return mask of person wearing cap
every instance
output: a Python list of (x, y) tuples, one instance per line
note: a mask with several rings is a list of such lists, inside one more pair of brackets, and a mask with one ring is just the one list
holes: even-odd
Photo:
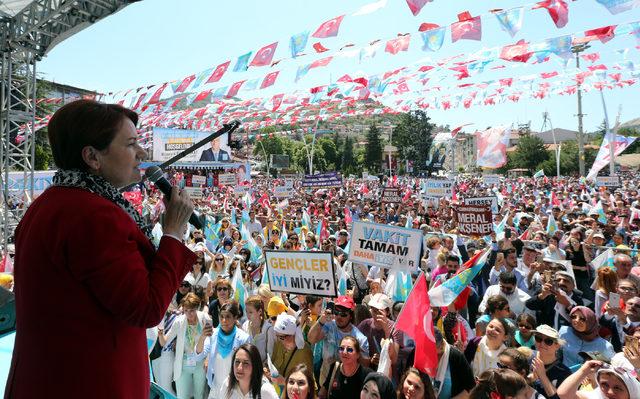
[[(640, 397), (640, 383), (635, 377), (635, 373), (632, 373), (620, 367), (613, 367), (599, 360), (588, 360), (574, 373), (570, 376), (558, 387), (557, 394), (560, 399), (634, 399)], [(593, 377), (594, 373), (597, 386), (593, 391), (583, 390), (579, 390), (584, 380), (588, 377)]]
[(361, 321), (358, 325), (358, 329), (368, 338), (369, 348), (369, 353), (372, 366), (377, 366), (379, 362), (379, 357), (383, 339), (392, 339), (392, 345), (389, 346), (389, 354), (392, 365), (396, 363), (398, 350), (402, 344), (404, 339), (400, 330), (393, 330), (394, 322), (390, 320), (390, 309), (393, 303), (389, 297), (383, 293), (379, 293), (372, 296), (368, 304), (372, 317)]
[(297, 326), (295, 317), (282, 312), (277, 317), (273, 327), (276, 338), (273, 349), (273, 353), (271, 357), (273, 364), (277, 370), (277, 375), (271, 375), (272, 383), (282, 386), (286, 385), (284, 376), (288, 375), (298, 364), (305, 364), (311, 370), (313, 370), (313, 353), (309, 345), (305, 342), (301, 328)]
[(565, 343), (560, 337), (558, 331), (547, 325), (543, 324), (537, 326), (534, 333), (536, 350), (535, 355), (531, 362), (533, 387), (536, 391), (548, 398), (554, 397), (557, 388), (565, 379), (571, 375), (571, 370), (558, 359), (557, 353)]
[(338, 297), (335, 302), (334, 311), (328, 309), (321, 315), (308, 332), (307, 338), (310, 344), (314, 344), (323, 341), (323, 352), (322, 354), (323, 362), (320, 375), (320, 381), (324, 380), (330, 366), (334, 363), (338, 356), (338, 346), (341, 340), (346, 336), (353, 336), (359, 343), (361, 354), (359, 361), (365, 366), (370, 365), (369, 348), (368, 338), (353, 324), (354, 316), (355, 303), (351, 297), (344, 295)]

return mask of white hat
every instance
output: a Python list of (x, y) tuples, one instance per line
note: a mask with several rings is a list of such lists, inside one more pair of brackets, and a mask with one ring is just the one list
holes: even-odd
[(391, 301), (388, 296), (382, 293), (378, 293), (373, 295), (369, 301), (368, 306), (371, 307), (381, 310), (389, 309), (392, 305)]
[(300, 349), (304, 348), (305, 343), (304, 338), (302, 331), (296, 324), (296, 319), (294, 316), (284, 313), (278, 315), (273, 328), (275, 332), (284, 335), (295, 336), (296, 347)]

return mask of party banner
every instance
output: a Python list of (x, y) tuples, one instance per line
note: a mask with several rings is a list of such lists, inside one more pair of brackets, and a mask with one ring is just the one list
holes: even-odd
[(424, 197), (451, 197), (453, 189), (455, 182), (454, 180), (447, 180), (427, 179), (424, 184)]
[(487, 197), (482, 197), (464, 198), (464, 205), (485, 206), (483, 205), (489, 206), (493, 214), (499, 214), (499, 209), (498, 200), (496, 196), (485, 196)]
[(238, 197), (244, 196), (245, 194), (250, 193), (251, 188), (247, 186), (237, 186), (235, 187), (234, 188), (234, 195)]
[(460, 206), (454, 213), (456, 217), (458, 229), (458, 233), (471, 236), (482, 236), (489, 235), (493, 230), (492, 213), (490, 207), (486, 205), (482, 206)]
[(194, 175), (191, 178), (191, 180), (192, 186), (197, 187), (202, 186), (200, 185), (205, 185), (207, 180), (206, 176)]
[(599, 187), (613, 187), (613, 188), (621, 186), (620, 181), (620, 177), (618, 176), (597, 176), (596, 179), (596, 186)]
[(381, 202), (389, 204), (390, 203), (401, 203), (402, 201), (402, 197), (401, 190), (397, 188), (385, 188), (383, 191)]
[[(161, 128), (153, 127), (153, 151), (152, 153), (154, 161), (164, 161), (168, 160), (182, 151), (192, 146), (196, 143), (213, 133), (209, 131), (201, 131), (177, 129)], [(207, 161), (212, 162), (232, 162), (232, 152), (227, 142), (228, 136), (226, 133), (207, 144), (194, 152), (183, 157), (180, 161), (185, 162)]]
[(337, 296), (335, 277), (335, 267), (332, 253), (316, 251), (276, 251), (266, 250), (264, 254), (266, 262), (266, 270), (271, 291), (328, 297), (333, 297)]
[(492, 174), (482, 175), (482, 179), (485, 185), (499, 185), (500, 183), (500, 175)]
[(290, 198), (292, 195), (292, 187), (284, 186), (279, 186), (274, 188), (273, 193), (274, 197), (279, 198)]
[(305, 176), (302, 182), (302, 187), (307, 188), (332, 187), (342, 186), (342, 177), (336, 172), (329, 172), (327, 173), (311, 175), (305, 175)]
[(477, 167), (498, 168), (504, 165), (507, 161), (506, 150), (510, 140), (511, 130), (503, 127), (495, 127), (476, 133), (477, 145)]
[(419, 260), (422, 243), (422, 231), (418, 230), (358, 221), (354, 221), (352, 225), (348, 259), (353, 262), (393, 269), (412, 270), (419, 266)]
[(232, 173), (224, 173), (218, 175), (218, 184), (227, 186), (228, 185), (233, 186), (237, 184), (236, 175)]
[[(598, 172), (607, 165), (610, 163), (610, 151), (611, 153), (610, 145), (612, 133), (607, 133), (604, 137), (598, 153), (594, 162), (589, 172), (586, 177), (589, 180), (594, 180), (597, 176)], [(619, 155), (636, 140), (636, 137), (627, 137), (619, 135), (615, 135), (614, 152), (614, 158)]]

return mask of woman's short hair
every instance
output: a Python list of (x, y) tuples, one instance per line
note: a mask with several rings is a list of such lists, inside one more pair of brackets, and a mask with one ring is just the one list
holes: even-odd
[(284, 399), (290, 399), (287, 392), (286, 385), (288, 384), (288, 380), (291, 375), (297, 372), (302, 373), (305, 377), (308, 387), (308, 394), (307, 398), (300, 398), (303, 399), (311, 399), (315, 398), (314, 391), (315, 393), (315, 386), (313, 370), (308, 368), (306, 364), (302, 363), (292, 368), (286, 376), (285, 380)]
[(226, 312), (230, 313), (237, 319), (241, 317), (242, 315), (240, 308), (237, 302), (233, 300), (229, 302), (224, 304), (220, 307), (219, 314), (222, 314), (222, 312)]
[(67, 170), (74, 169), (86, 171), (88, 167), (82, 156), (82, 148), (89, 146), (93, 147), (99, 151), (105, 150), (113, 140), (125, 119), (129, 119), (136, 126), (138, 122), (138, 115), (133, 111), (116, 104), (104, 104), (91, 100), (78, 100), (63, 106), (55, 112), (48, 124), (48, 135), (55, 164), (58, 168)]
[(477, 379), (476, 386), (471, 390), (469, 399), (489, 399), (492, 397), (491, 393), (499, 393), (503, 397), (510, 396), (514, 397), (523, 389), (527, 386), (526, 380), (515, 371), (508, 369), (489, 369), (481, 374)]
[(247, 306), (251, 306), (259, 312), (262, 313), (264, 312), (264, 304), (262, 301), (261, 297), (258, 295), (252, 295), (254, 296), (250, 296), (245, 302), (246, 307)]
[(530, 371), (529, 361), (527, 357), (519, 350), (515, 348), (507, 348), (500, 353), (499, 356), (506, 356), (512, 359), (514, 366), (516, 370), (515, 371), (524, 376), (528, 375)]
[(361, 349), (359, 341), (353, 336), (349, 335), (347, 335), (342, 338), (340, 342), (341, 343), (345, 340), (350, 340), (354, 345), (354, 347), (357, 353), (359, 354), (361, 353)]
[(235, 360), (238, 353), (241, 350), (245, 351), (249, 356), (251, 362), (252, 368), (250, 382), (250, 390), (253, 398), (260, 397), (260, 394), (262, 383), (263, 370), (261, 357), (258, 348), (254, 345), (250, 343), (245, 343), (236, 349), (233, 354), (229, 376), (229, 383), (227, 393), (227, 397), (231, 397), (234, 389), (238, 384), (238, 380), (236, 379), (234, 371), (235, 367)]
[(500, 295), (494, 295), (487, 298), (486, 309), (486, 314), (491, 315), (497, 311), (502, 310), (509, 304), (507, 299)]
[(269, 285), (267, 284), (262, 284), (258, 287), (257, 292), (260, 297), (271, 298), (276, 295), (271, 291)]
[(597, 272), (597, 288), (601, 290), (606, 294), (613, 292), (615, 293), (617, 289), (618, 276), (615, 270), (611, 268), (607, 267), (600, 267)]
[(191, 310), (198, 309), (201, 303), (201, 299), (195, 293), (191, 292), (188, 292), (182, 299), (180, 303), (183, 308), (183, 309), (187, 309)]

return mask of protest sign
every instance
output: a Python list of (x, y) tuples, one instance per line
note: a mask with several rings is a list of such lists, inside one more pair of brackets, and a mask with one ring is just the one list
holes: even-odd
[(352, 225), (348, 259), (354, 262), (392, 269), (399, 269), (403, 270), (414, 269), (418, 266), (422, 241), (422, 231), (418, 230), (359, 221), (354, 221)]
[(199, 199), (203, 198), (203, 189), (199, 187), (186, 187), (184, 188), (188, 193), (191, 198), (193, 198)]
[(380, 200), (384, 203), (401, 203), (402, 201), (402, 196), (399, 188), (385, 188), (383, 191), (382, 200)]
[(277, 186), (279, 187), (275, 187), (273, 191), (274, 197), (279, 198), (290, 198), (292, 195), (292, 189), (291, 187), (283, 186)]
[(237, 196), (243, 196), (247, 193), (250, 193), (251, 188), (248, 186), (237, 186), (235, 187), (234, 188), (234, 195)]
[(447, 180), (427, 179), (424, 183), (424, 197), (451, 197), (455, 181), (453, 180)]
[(191, 182), (193, 187), (198, 187), (206, 184), (206, 180), (207, 180), (206, 176), (194, 175), (191, 178)]
[(596, 179), (596, 186), (599, 187), (617, 187), (621, 186), (619, 176), (615, 175), (617, 176), (597, 176)]
[(458, 233), (473, 236), (483, 236), (488, 235), (493, 231), (492, 214), (490, 207), (487, 205), (481, 205), (477, 206), (473, 205), (466, 205), (464, 206), (459, 206), (455, 213), (457, 221)]
[(488, 175), (483, 175), (482, 178), (483, 182), (487, 185), (494, 185), (492, 184), (499, 185), (500, 183), (500, 175), (492, 174), (486, 174)]
[(335, 277), (335, 267), (333, 263), (333, 256), (330, 252), (310, 251), (277, 251), (265, 250), (266, 270), (271, 291), (330, 297), (337, 296)]
[(499, 209), (498, 200), (496, 196), (485, 196), (487, 197), (482, 197), (464, 198), (464, 205), (470, 205), (479, 206), (486, 205), (490, 207), (493, 214), (499, 214)]
[(319, 174), (311, 175), (305, 175), (305, 176), (302, 182), (302, 187), (308, 188), (331, 187), (342, 186), (342, 177), (336, 172), (330, 172), (328, 173)]
[(218, 184), (221, 185), (235, 185), (237, 184), (236, 175), (231, 173), (225, 173), (223, 174), (219, 174), (218, 177)]

